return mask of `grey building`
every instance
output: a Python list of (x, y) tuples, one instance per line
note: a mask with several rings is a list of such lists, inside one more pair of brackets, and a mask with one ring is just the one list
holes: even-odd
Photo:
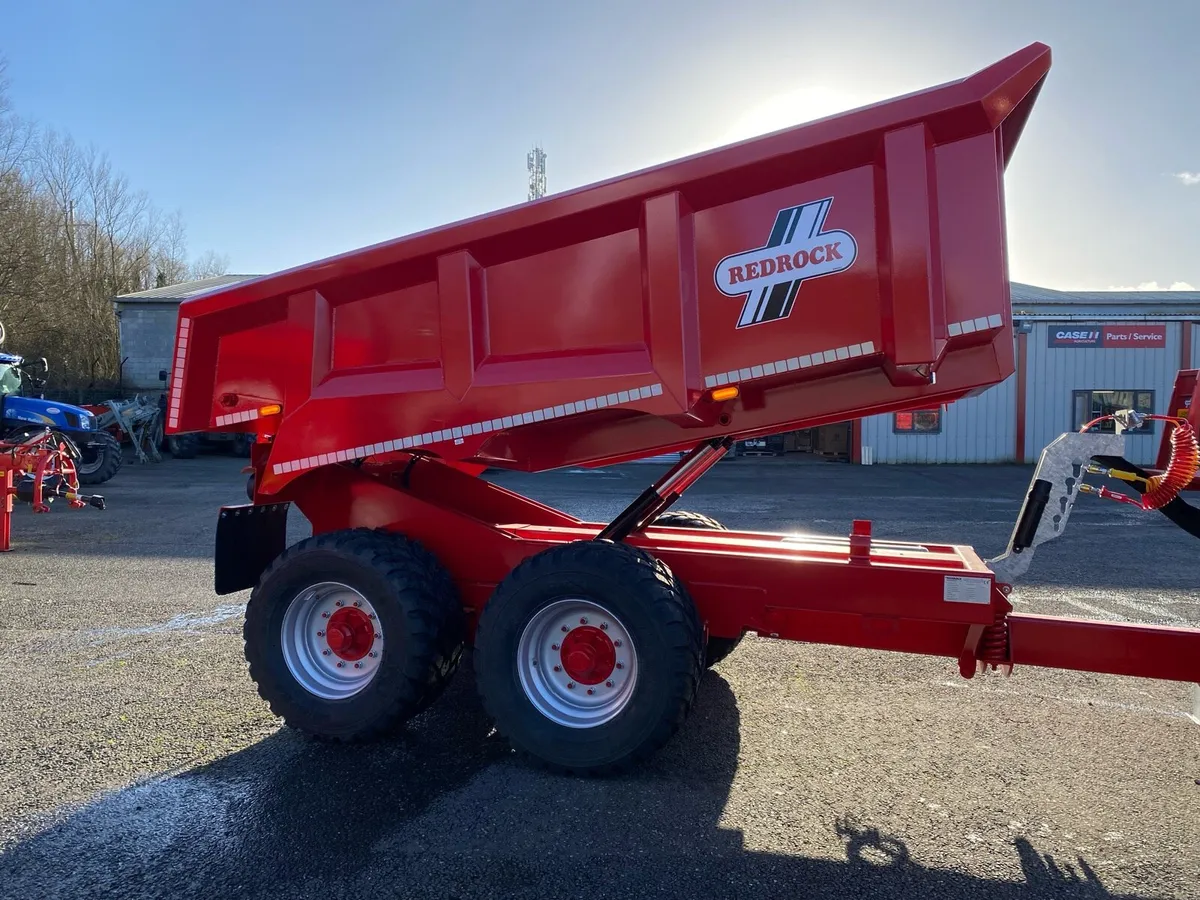
[[(938, 409), (873, 416), (856, 423), (852, 460), (876, 463), (1034, 463), (1045, 446), (1063, 432), (1077, 429), (1093, 418), (1122, 407), (1167, 415), (1176, 371), (1197, 366), (1200, 354), (1200, 292), (1060, 292), (1013, 282), (1011, 289), (1017, 371), (1010, 378), (978, 395)], [(1155, 459), (1164, 424), (1152, 422), (1127, 439), (1127, 456), (1133, 463), (1150, 464)]]
[(122, 371), (122, 387), (129, 392), (152, 392), (166, 389), (166, 382), (160, 379), (160, 373), (169, 369), (175, 336), (179, 305), (183, 300), (210, 289), (259, 277), (255, 275), (223, 275), (116, 296), (114, 302), (118, 323)]

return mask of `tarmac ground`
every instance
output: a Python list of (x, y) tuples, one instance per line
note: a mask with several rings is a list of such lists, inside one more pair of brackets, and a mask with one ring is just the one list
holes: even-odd
[[(0, 563), (0, 898), (335, 897), (839, 898), (1200, 897), (1200, 737), (1190, 685), (1034, 668), (964, 681), (952, 661), (750, 638), (703, 679), (699, 700), (683, 730), (649, 763), (623, 778), (582, 780), (533, 772), (512, 757), (481, 712), (467, 660), (442, 700), (393, 738), (358, 748), (322, 746), (281, 728), (254, 691), (241, 654), (244, 593), (220, 598), (212, 590), (212, 548), (218, 506), (244, 501), (241, 460), (215, 455), (142, 466), (130, 462), (102, 489), (110, 508), (15, 514), (13, 550)], [(743, 529), (848, 533), (852, 518), (872, 518), (877, 537), (973, 544), (986, 559), (1003, 550), (1032, 470), (1022, 467), (864, 467), (789, 459), (721, 462), (678, 504)], [(1199, 545), (1162, 516), (1083, 497), (1063, 538), (1043, 547), (1012, 598), (1017, 608), (1050, 614), (1200, 626)], [(486, 476), (587, 519), (607, 521), (660, 472), (663, 467), (645, 463), (600, 470)], [(293, 512), (292, 540), (307, 535), (307, 524)]]

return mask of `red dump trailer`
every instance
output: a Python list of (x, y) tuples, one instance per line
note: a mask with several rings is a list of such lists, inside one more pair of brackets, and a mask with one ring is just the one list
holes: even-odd
[[(988, 564), (971, 547), (875, 540), (863, 521), (845, 538), (730, 531), (702, 516), (668, 509), (737, 440), (884, 412), (951, 402), (1005, 380), (1015, 369), (1005, 234), (1004, 173), (1050, 66), (1050, 49), (1036, 43), (963, 80), (526, 204), (207, 293), (181, 304), (166, 429), (168, 433), (255, 429), (249, 503), (219, 510), (214, 585), (220, 595), (251, 588), (244, 634), (251, 675), (273, 710), (292, 726), (328, 739), (366, 739), (417, 714), (435, 700), (470, 645), (484, 706), (516, 749), (564, 772), (608, 772), (633, 764), (666, 742), (688, 713), (703, 669), (729, 653), (744, 634), (950, 657), (967, 678), (983, 667), (1029, 664), (1187, 681), (1200, 681), (1200, 631), (1016, 615), (1006, 596), (1036, 545), (1062, 530), (1091, 455), (1122, 458), (1121, 432), (1066, 435), (1045, 452), (1007, 554)], [(611, 523), (587, 523), (479, 478), (487, 467), (539, 471), (568, 466), (601, 466), (672, 451), (687, 453)], [(292, 503), (312, 522), (313, 537), (285, 547), (286, 515)]]

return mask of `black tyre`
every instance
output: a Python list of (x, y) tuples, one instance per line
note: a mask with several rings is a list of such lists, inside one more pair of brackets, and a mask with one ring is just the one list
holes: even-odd
[(466, 634), (459, 594), (447, 572), (421, 544), (400, 535), (365, 529), (352, 529), (313, 536), (290, 547), (267, 568), (249, 599), (244, 627), (245, 655), (260, 695), (287, 725), (318, 738), (347, 742), (374, 739), (424, 711), (440, 696), (459, 664)]
[[(717, 520), (700, 513), (680, 510), (667, 512), (657, 518), (653, 524), (675, 528), (692, 528), (706, 530), (729, 530)], [(733, 638), (721, 637), (709, 637), (706, 646), (705, 667), (710, 668), (727, 658), (741, 642), (744, 634)]]
[(199, 437), (192, 433), (167, 435), (167, 448), (174, 459), (192, 459), (197, 456), (199, 449)]
[(75, 462), (80, 485), (95, 485), (104, 483), (113, 478), (123, 463), (123, 449), (117, 439), (107, 432), (99, 432), (85, 436), (81, 434), (76, 438), (82, 457)]
[(556, 546), (523, 561), (498, 587), (481, 614), (475, 641), (475, 672), (482, 703), (499, 730), (524, 757), (551, 770), (579, 774), (609, 774), (629, 768), (661, 748), (679, 729), (693, 704), (702, 671), (702, 627), (690, 597), (665, 564), (642, 551), (620, 543), (589, 541)]
[(255, 434), (239, 433), (233, 436), (230, 449), (232, 455), (241, 458), (250, 458), (252, 447), (255, 440)]

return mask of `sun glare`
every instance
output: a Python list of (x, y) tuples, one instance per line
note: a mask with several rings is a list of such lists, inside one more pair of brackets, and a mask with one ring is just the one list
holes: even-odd
[(737, 119), (717, 140), (722, 144), (732, 143), (791, 127), (863, 106), (883, 98), (870, 97), (824, 86), (809, 86), (775, 95), (753, 106)]

